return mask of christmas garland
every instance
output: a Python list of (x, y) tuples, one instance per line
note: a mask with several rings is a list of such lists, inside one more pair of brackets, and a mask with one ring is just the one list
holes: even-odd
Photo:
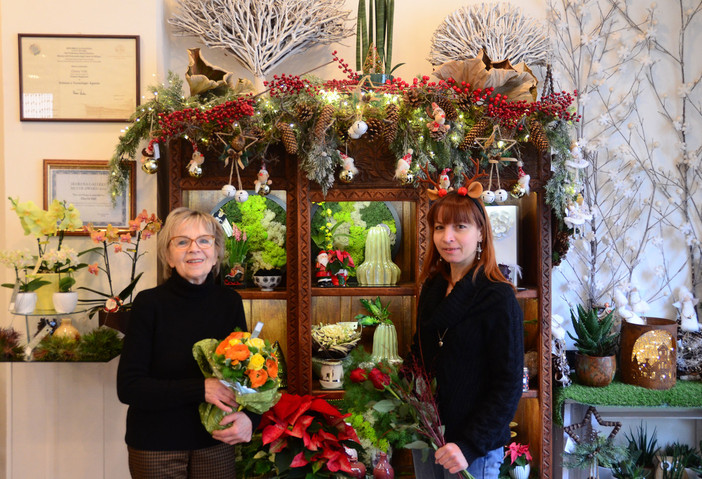
[(167, 85), (150, 87), (153, 98), (140, 106), (130, 119), (131, 124), (120, 138), (111, 162), (111, 194), (115, 197), (123, 190), (126, 180), (123, 162), (136, 159), (138, 146), (147, 139), (149, 144), (142, 151), (142, 169), (150, 174), (157, 170), (158, 144), (167, 144), (171, 139), (182, 138), (191, 142), (194, 153), (189, 169), (191, 176), (202, 175), (204, 157), (199, 150), (220, 151), (219, 159), (227, 164), (232, 160), (244, 169), (254, 158), (264, 158), (269, 147), (282, 143), (287, 153), (297, 155), (300, 167), (309, 179), (318, 183), (325, 192), (334, 185), (336, 168), (355, 168), (343, 153), (347, 142), (364, 135), (368, 141), (384, 142), (397, 157), (406, 161), (409, 167), (403, 173), (404, 184), (447, 169), (453, 170), (456, 181), (474, 168), (471, 159), (478, 159), (483, 168), (487, 168), (491, 153), (481, 138), (499, 131), (500, 136), (520, 143), (531, 142), (540, 152), (552, 148), (557, 174), (547, 187), (547, 200), (556, 212), (565, 210), (565, 206), (572, 197), (567, 188), (567, 172), (564, 165), (571, 142), (568, 125), (579, 120), (571, 107), (575, 95), (564, 92), (553, 92), (536, 101), (513, 101), (491, 88), (473, 88), (465, 82), (457, 83), (452, 79), (433, 81), (427, 76), (417, 77), (409, 83), (398, 78), (373, 86), (368, 78), (359, 76), (333, 54), (348, 79), (324, 81), (314, 78), (283, 74), (266, 83), (267, 95), (242, 94), (229, 89), (219, 89), (188, 97), (182, 94), (183, 81), (170, 72)]

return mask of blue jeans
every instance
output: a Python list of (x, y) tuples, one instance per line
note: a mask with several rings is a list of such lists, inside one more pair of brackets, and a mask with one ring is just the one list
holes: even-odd
[[(429, 449), (426, 461), (422, 460), (423, 450), (413, 450), (413, 456), (414, 468), (416, 479), (459, 479), (463, 477), (458, 474), (451, 474), (440, 465), (434, 462), (434, 451)], [(502, 447), (491, 451), (485, 456), (476, 459), (470, 464), (467, 471), (477, 479), (497, 479), (499, 475), (499, 470), (504, 458), (504, 451)]]

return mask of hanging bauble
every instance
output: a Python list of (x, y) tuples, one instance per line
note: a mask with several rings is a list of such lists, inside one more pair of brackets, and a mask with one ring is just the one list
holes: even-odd
[(262, 185), (261, 185), (257, 193), (258, 193), (259, 196), (267, 196), (270, 192), (270, 186), (266, 184)]
[(348, 136), (353, 139), (359, 139), (362, 135), (366, 133), (368, 129), (368, 125), (362, 120), (357, 120), (359, 121), (354, 122), (350, 128), (349, 126), (348, 132)]
[(188, 169), (189, 175), (192, 177), (196, 178), (200, 178), (201, 177), (203, 173), (203, 168), (198, 165), (191, 165)]
[(158, 170), (158, 162), (156, 159), (152, 158), (144, 158), (144, 162), (143, 160), (141, 167), (142, 171), (143, 171), (148, 174), (155, 174)]
[(505, 202), (508, 198), (508, 193), (505, 189), (499, 188), (501, 189), (497, 189), (494, 193), (496, 203), (501, 203)]
[(342, 182), (347, 184), (352, 182), (354, 179), (355, 175), (352, 170), (343, 169), (339, 174), (339, 180)]
[(517, 182), (515, 182), (512, 186), (510, 190), (510, 193), (513, 197), (518, 199), (523, 197), (526, 193), (526, 189), (521, 183)]
[(414, 173), (408, 171), (399, 177), (400, 183), (404, 186), (410, 185), (414, 182), (415, 178)]
[(234, 197), (236, 193), (236, 189), (233, 185), (229, 184), (225, 184), (221, 189), (222, 194), (226, 197)]
[(495, 193), (489, 190), (487, 190), (482, 193), (482, 200), (487, 204), (492, 204), (495, 200)]
[(247, 191), (243, 190), (238, 190), (235, 195), (236, 201), (240, 203), (246, 202), (248, 198), (249, 195)]

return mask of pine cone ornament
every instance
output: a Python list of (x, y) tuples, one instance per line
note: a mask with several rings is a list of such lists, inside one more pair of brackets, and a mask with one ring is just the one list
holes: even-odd
[(464, 111), (469, 111), (473, 103), (469, 95), (463, 94), (461, 94), (457, 96), (456, 100), (456, 104), (458, 108)]
[(346, 143), (349, 141), (349, 137), (348, 130), (349, 124), (344, 122), (336, 122), (334, 126), (336, 134), (338, 138), (340, 143)]
[(413, 88), (410, 88), (404, 92), (403, 98), (405, 102), (409, 107), (413, 108), (417, 108), (421, 106), (423, 102), (417, 89)]
[(485, 134), (489, 132), (492, 127), (492, 123), (487, 118), (483, 118), (474, 124), (474, 125), (466, 134), (463, 140), (458, 147), (459, 149), (464, 151), (469, 149), (474, 146), (475, 139), (480, 137)]
[(535, 145), (537, 149), (541, 152), (548, 150), (549, 146), (549, 142), (548, 140), (542, 124), (535, 118), (531, 117), (528, 121), (529, 132), (529, 142)]
[(287, 153), (293, 155), (297, 153), (298, 149), (297, 140), (293, 131), (289, 124), (282, 122), (278, 122), (277, 127), (280, 131), (283, 144), (285, 149)]
[(368, 126), (367, 131), (365, 135), (371, 143), (381, 138), (383, 134), (383, 128), (384, 126), (383, 121), (377, 118), (370, 118), (365, 120)]
[(315, 125), (314, 133), (316, 138), (320, 141), (324, 139), (325, 134), (328, 128), (332, 125), (333, 119), (334, 110), (334, 106), (330, 104), (326, 104), (323, 108)]
[(296, 106), (296, 113), (297, 119), (301, 122), (306, 122), (310, 120), (313, 116), (315, 111), (310, 105), (303, 103), (298, 103)]
[(256, 125), (253, 125), (246, 129), (246, 134), (257, 139), (260, 139), (264, 137), (265, 133), (265, 132), (260, 126)]
[(438, 128), (438, 129), (431, 131), (430, 130), (430, 135), (433, 140), (439, 142), (437, 141), (441, 141), (446, 137), (448, 130), (443, 128)]
[(457, 110), (453, 104), (447, 97), (441, 96), (436, 99), (437, 105), (444, 110), (445, 116), (446, 121), (454, 121), (458, 119), (458, 114)]
[(396, 137), (397, 131), (397, 124), (399, 117), (399, 110), (398, 106), (394, 104), (390, 104), (386, 109), (386, 115), (385, 122), (383, 126), (383, 136), (388, 145), (392, 143)]

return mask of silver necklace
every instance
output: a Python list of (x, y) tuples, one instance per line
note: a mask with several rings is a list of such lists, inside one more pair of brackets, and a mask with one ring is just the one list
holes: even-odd
[(443, 347), (444, 343), (443, 340), (448, 330), (448, 328), (446, 328), (442, 334), (438, 334), (440, 333), (437, 331), (437, 335), (439, 338), (439, 339), (438, 343), (439, 347)]

